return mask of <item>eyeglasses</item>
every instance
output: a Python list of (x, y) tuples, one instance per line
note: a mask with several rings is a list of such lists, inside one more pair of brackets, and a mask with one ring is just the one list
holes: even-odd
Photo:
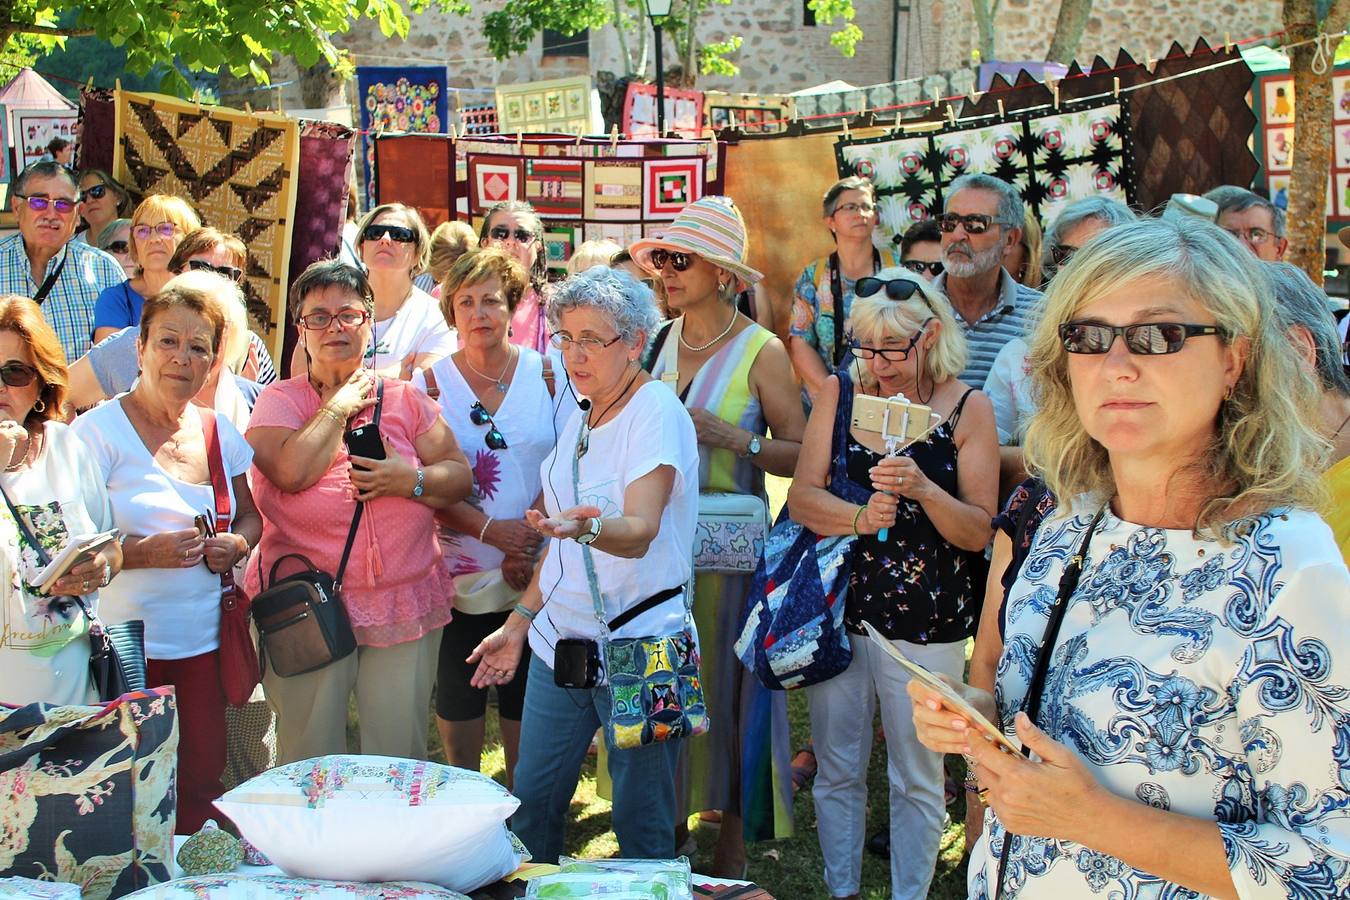
[(1051, 252), (1051, 261), (1052, 265), (1050, 274), (1056, 272), (1070, 261), (1074, 254), (1078, 251), (1078, 247), (1067, 245), (1055, 246)]
[(850, 347), (854, 355), (861, 359), (868, 360), (878, 356), (887, 361), (898, 362), (906, 360), (924, 333), (922, 327), (911, 339), (904, 348), (881, 348), (869, 347), (854, 343)]
[(362, 233), (362, 240), (376, 242), (387, 236), (395, 243), (414, 243), (417, 235), (413, 229), (405, 226), (386, 224), (369, 224)]
[(0, 367), (0, 380), (8, 387), (28, 387), (39, 374), (36, 368), (17, 362), (9, 362)]
[(871, 203), (851, 203), (843, 203), (835, 207), (834, 214), (845, 213), (857, 213), (864, 216), (870, 215), (876, 210), (876, 206)]
[(910, 299), (919, 288), (918, 282), (908, 279), (900, 279), (884, 280), (870, 276), (866, 276), (857, 280), (855, 287), (855, 296), (865, 298), (876, 294), (884, 289), (887, 297), (891, 300), (899, 302)]
[(953, 213), (942, 213), (935, 218), (941, 231), (947, 233), (953, 233), (958, 225), (962, 225), (967, 234), (976, 235), (985, 233), (991, 225), (1002, 225), (1003, 223), (991, 216), (982, 214), (971, 214), (961, 215)]
[(135, 225), (131, 230), (132, 235), (137, 239), (143, 241), (147, 240), (153, 235), (165, 238), (172, 238), (177, 234), (181, 232), (181, 228), (176, 224), (171, 222), (162, 222), (152, 226), (144, 224)]
[(1190, 337), (1222, 334), (1217, 326), (1176, 323), (1153, 323), (1125, 326), (1117, 326), (1080, 322), (1068, 322), (1060, 325), (1058, 330), (1061, 341), (1067, 352), (1075, 354), (1105, 354), (1109, 352), (1117, 335), (1123, 335), (1129, 352), (1138, 355), (1163, 355), (1179, 352)]
[(356, 327), (364, 323), (369, 317), (365, 310), (345, 309), (335, 315), (327, 312), (315, 312), (298, 317), (298, 322), (308, 330), (319, 331), (329, 328), (335, 318), (342, 327)]
[(651, 251), (649, 258), (652, 268), (659, 273), (669, 261), (675, 272), (685, 272), (694, 264), (695, 256), (689, 253), (678, 251), (673, 251), (663, 248), (658, 248)]
[(117, 254), (124, 254), (129, 252), (129, 245), (127, 241), (113, 241), (105, 248), (106, 252)]
[(72, 213), (79, 201), (66, 198), (60, 198), (52, 199), (44, 196), (28, 195), (14, 195), (21, 199), (25, 200), (29, 208), (35, 212), (45, 212), (50, 206), (57, 214), (66, 215)]
[(490, 229), (489, 238), (494, 241), (503, 242), (512, 239), (522, 245), (530, 245), (535, 239), (536, 235), (532, 232), (518, 227), (514, 231), (503, 226), (498, 226)]
[(96, 199), (102, 199), (107, 193), (110, 190), (106, 184), (97, 184), (83, 190), (82, 193), (84, 197)]
[(1226, 228), (1225, 231), (1237, 238), (1254, 246), (1258, 246), (1263, 244), (1269, 239), (1274, 236), (1270, 231), (1257, 227), (1253, 227), (1246, 229)]
[(470, 419), (473, 424), (479, 426), (487, 425), (491, 426), (485, 437), (486, 446), (493, 450), (505, 450), (508, 446), (506, 440), (497, 427), (491, 416), (480, 401), (475, 401), (470, 409)]
[(944, 272), (945, 267), (942, 261), (905, 260), (901, 265), (907, 269), (917, 274), (924, 275), (925, 273), (930, 277), (936, 277)]
[(204, 260), (193, 259), (187, 261), (188, 269), (195, 271), (206, 271), (213, 272), (227, 278), (238, 283), (244, 272), (239, 268), (225, 265), (219, 266), (214, 265)]
[(572, 347), (578, 347), (589, 354), (597, 352), (612, 345), (620, 340), (620, 336), (616, 335), (613, 339), (606, 340), (593, 336), (587, 336), (579, 338), (574, 338), (565, 332), (555, 332), (550, 337), (551, 344), (559, 349), (565, 351)]

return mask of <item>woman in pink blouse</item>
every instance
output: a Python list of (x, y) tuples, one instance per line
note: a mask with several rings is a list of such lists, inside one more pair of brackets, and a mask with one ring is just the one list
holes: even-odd
[[(311, 265), (292, 287), (289, 308), (299, 327), (309, 373), (270, 385), (258, 398), (246, 437), (254, 449), (253, 489), (265, 526), (245, 583), (250, 595), (262, 590), (276, 559), (298, 553), (329, 574), (336, 573), (358, 499), (366, 504), (342, 585), (342, 597), (358, 643), (358, 651), (317, 671), (283, 678), (269, 668), (264, 675), (265, 692), (278, 717), (278, 763), (328, 754), (345, 753), (348, 698), (354, 690), (361, 727), (361, 753), (426, 759), (426, 723), (442, 627), (451, 619), (453, 584), (442, 565), (432, 514), (465, 498), (471, 489), (470, 467), (434, 402), (407, 382), (385, 378), (379, 428), (385, 447), (385, 460), (349, 456), (343, 438), (345, 430), (372, 422), (377, 376), (360, 365), (371, 337), (374, 297), (362, 272), (346, 264), (331, 260)], [(281, 578), (296, 571), (299, 563), (287, 559), (276, 574)]]

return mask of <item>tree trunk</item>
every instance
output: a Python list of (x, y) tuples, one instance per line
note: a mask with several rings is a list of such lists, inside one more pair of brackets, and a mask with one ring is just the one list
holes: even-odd
[[(1306, 272), (1317, 285), (1322, 285), (1325, 265), (1326, 210), (1327, 188), (1332, 152), (1332, 59), (1326, 59), (1326, 70), (1320, 75), (1312, 70), (1316, 46), (1310, 43), (1289, 50), (1291, 72), (1294, 76), (1295, 116), (1294, 145), (1287, 214), (1289, 247), (1286, 259)], [(1283, 16), (1288, 43), (1299, 43), (1314, 38), (1320, 31), (1315, 0), (1284, 0)], [(1326, 19), (1327, 27), (1340, 29), (1350, 17), (1350, 0), (1335, 0)]]
[(636, 75), (633, 56), (629, 48), (627, 35), (623, 20), (622, 0), (613, 0), (614, 15), (612, 24), (616, 32), (620, 53), (625, 69), (624, 75), (631, 78)]
[(1050, 46), (1046, 56), (1047, 60), (1068, 65), (1073, 63), (1092, 8), (1092, 0), (1061, 0), (1059, 12)]
[(312, 109), (323, 109), (340, 106), (346, 106), (344, 84), (327, 60), (321, 57), (314, 66), (306, 68), (298, 65), (302, 107)]
[(978, 49), (981, 62), (991, 62), (997, 59), (996, 52), (994, 24), (994, 9), (989, 0), (971, 0), (974, 15), (976, 20), (978, 36)]

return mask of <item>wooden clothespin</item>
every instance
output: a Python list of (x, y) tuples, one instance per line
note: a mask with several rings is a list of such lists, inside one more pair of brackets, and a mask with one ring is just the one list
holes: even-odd
[(717, 135), (715, 131), (710, 131), (710, 150), (708, 158), (711, 159), (716, 159), (718, 140)]
[(577, 132), (576, 137), (575, 147), (579, 149), (582, 145), (583, 140), (584, 130), (579, 127)]
[(450, 130), (449, 134), (452, 140), (458, 140), (458, 136), (457, 127), (453, 121), (450, 125)]
[(516, 149), (517, 155), (521, 155), (523, 144), (523, 132), (518, 128), (516, 136)]
[(1006, 115), (1005, 110), (1004, 100), (1002, 98), (998, 98), (996, 102), (997, 102), (998, 114), (1001, 120)]
[(243, 107), (246, 113), (253, 116), (253, 110), (250, 103), (246, 100), (243, 104)]
[(610, 138), (611, 148), (617, 150), (617, 146), (619, 141), (619, 129), (617, 124), (611, 126)]
[(1049, 84), (1052, 92), (1053, 100), (1053, 106), (1057, 111), (1060, 107), (1060, 84), (1059, 80), (1051, 80)]
[(1227, 54), (1233, 50), (1233, 45), (1230, 32), (1224, 32), (1224, 49)]
[(846, 113), (842, 121), (843, 129), (842, 134), (845, 139), (850, 137), (849, 117)]
[(92, 90), (94, 86), (94, 81), (92, 76), (93, 75), (89, 76), (85, 86), (85, 90)]
[(949, 122), (952, 126), (956, 124), (956, 114), (952, 105), (949, 101), (946, 105), (946, 114)]
[(120, 78), (115, 78), (115, 90), (120, 92), (122, 89)]
[(1113, 76), (1113, 87), (1112, 92), (1113, 98), (1118, 98), (1120, 94), (1120, 80), (1118, 76)]

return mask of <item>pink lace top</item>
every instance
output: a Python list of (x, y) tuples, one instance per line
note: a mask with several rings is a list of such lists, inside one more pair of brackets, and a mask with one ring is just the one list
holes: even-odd
[[(381, 497), (366, 504), (343, 582), (343, 596), (358, 643), (365, 646), (385, 647), (417, 639), (451, 620), (453, 584), (441, 563), (432, 509), (408, 498)], [(304, 555), (319, 569), (335, 575), (355, 507), (355, 493), (348, 476), (349, 456), (341, 444), (330, 467), (316, 483), (297, 493), (285, 493), (270, 482), (255, 465), (250, 473), (254, 499), (263, 517), (263, 533), (248, 567), (245, 589), (254, 595), (276, 559), (291, 552)], [(413, 441), (433, 426), (440, 414), (435, 403), (408, 383), (386, 378), (380, 431), (409, 462), (417, 459)], [(249, 427), (301, 428), (316, 412), (321, 399), (303, 375), (270, 385), (259, 395)], [(303, 564), (289, 559), (277, 571), (278, 578), (299, 571)], [(371, 421), (370, 409), (355, 418), (354, 426)]]
[(549, 334), (545, 313), (545, 300), (531, 287), (525, 291), (512, 315), (509, 342), (532, 349), (542, 354), (547, 354)]

